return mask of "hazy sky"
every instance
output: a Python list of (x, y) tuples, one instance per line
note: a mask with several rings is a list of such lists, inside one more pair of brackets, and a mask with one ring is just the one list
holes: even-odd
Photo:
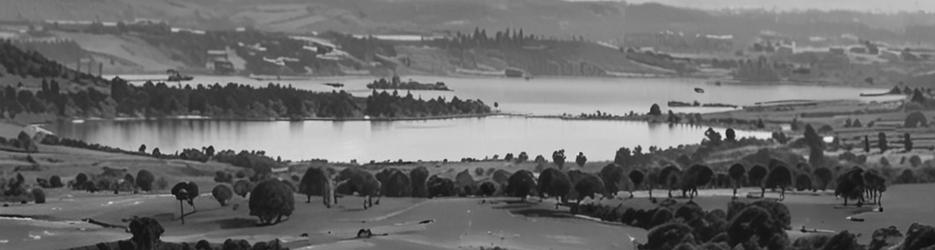
[(819, 9), (823, 10), (836, 9), (848, 9), (848, 10), (893, 12), (900, 11), (915, 11), (922, 10), (926, 12), (935, 12), (935, 0), (624, 0), (625, 2), (632, 3), (656, 2), (676, 6), (683, 6), (706, 9), (741, 8), (776, 9), (776, 10), (813, 9)]

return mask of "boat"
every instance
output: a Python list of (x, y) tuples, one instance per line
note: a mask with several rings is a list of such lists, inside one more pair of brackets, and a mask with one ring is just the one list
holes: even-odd
[(336, 88), (340, 88), (344, 86), (344, 84), (340, 83), (324, 83), (324, 85), (330, 86)]
[(504, 70), (504, 74), (506, 77), (515, 78), (520, 78), (525, 76), (523, 75), (526, 75), (525, 71), (522, 70), (517, 68), (508, 68)]
[(860, 93), (859, 95), (862, 97), (872, 97), (881, 96), (892, 95), (896, 95), (889, 92), (884, 92), (882, 93)]
[(699, 93), (705, 93), (704, 89), (700, 88), (694, 88), (694, 92)]

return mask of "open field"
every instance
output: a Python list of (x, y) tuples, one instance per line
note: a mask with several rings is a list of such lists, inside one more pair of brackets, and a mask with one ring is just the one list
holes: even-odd
[[(598, 222), (571, 216), (566, 206), (556, 210), (553, 201), (531, 198), (528, 203), (518, 202), (516, 198), (447, 198), (433, 199), (411, 198), (383, 198), (378, 206), (368, 210), (361, 209), (362, 199), (355, 197), (340, 198), (338, 206), (328, 209), (320, 204), (320, 197), (313, 197), (310, 204), (304, 202), (306, 197), (296, 194), (296, 210), (287, 221), (275, 225), (258, 227), (256, 218), (249, 215), (247, 200), (236, 196), (228, 206), (222, 207), (206, 192), (215, 185), (211, 177), (215, 171), (234, 167), (216, 162), (164, 161), (143, 157), (50, 146), (42, 146), (41, 153), (32, 155), (40, 162), (40, 172), (21, 171), (29, 184), (37, 177), (46, 178), (55, 173), (69, 180), (78, 172), (94, 173), (104, 166), (129, 169), (130, 174), (141, 168), (151, 169), (157, 177), (165, 176), (173, 183), (183, 180), (194, 180), (203, 188), (202, 195), (194, 201), (198, 211), (186, 217), (186, 224), (182, 225), (178, 218), (178, 201), (164, 190), (145, 194), (114, 194), (103, 192), (94, 194), (66, 189), (47, 189), (48, 204), (15, 204), (2, 208), (0, 214), (23, 216), (33, 219), (0, 217), (0, 231), (17, 233), (0, 237), (0, 247), (15, 249), (51, 249), (95, 244), (99, 242), (126, 239), (131, 236), (120, 228), (106, 228), (80, 221), (86, 219), (116, 225), (125, 225), (124, 219), (140, 216), (156, 218), (167, 229), (163, 240), (175, 242), (192, 242), (203, 239), (218, 243), (230, 238), (242, 238), (252, 241), (267, 241), (278, 237), (294, 249), (414, 249), (461, 248), (476, 249), (482, 246), (502, 246), (511, 249), (633, 249), (628, 236), (634, 237), (637, 242), (646, 242), (646, 230), (614, 223)], [(873, 206), (840, 208), (841, 201), (827, 192), (791, 192), (783, 203), (791, 210), (793, 230), (788, 231), (793, 238), (803, 235), (796, 230), (803, 226), (836, 232), (846, 230), (860, 234), (860, 242), (866, 243), (874, 229), (895, 225), (903, 231), (910, 223), (935, 224), (929, 208), (935, 199), (927, 194), (935, 184), (915, 184), (891, 186), (884, 196), (885, 213), (872, 212)], [(533, 168), (534, 164), (511, 164), (500, 162), (474, 162), (470, 163), (426, 163), (433, 174), (448, 176), (464, 170), (495, 168), (513, 171)], [(703, 189), (694, 201), (707, 210), (725, 209), (732, 191), (726, 189)], [(648, 200), (646, 191), (637, 191), (634, 199), (616, 198), (597, 202), (643, 208), (655, 207)], [(23, 164), (20, 154), (0, 152), (4, 172)], [(379, 234), (389, 234), (368, 239), (354, 239), (357, 229), (368, 228)], [(589, 172), (594, 171), (607, 162), (594, 162), (583, 168)], [(295, 165), (287, 175), (303, 171), (303, 165)], [(847, 216), (865, 218), (864, 223), (845, 220)], [(742, 194), (759, 192), (754, 187), (740, 190)], [(654, 190), (655, 197), (665, 197), (665, 190)], [(773, 198), (778, 194), (768, 192), (766, 198)], [(186, 213), (193, 209), (185, 204)]]

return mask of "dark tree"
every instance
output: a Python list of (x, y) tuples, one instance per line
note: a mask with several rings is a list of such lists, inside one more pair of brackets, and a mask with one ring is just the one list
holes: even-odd
[(869, 153), (871, 149), (870, 143), (869, 140), (869, 136), (864, 135), (864, 151), (867, 153)]
[(860, 249), (864, 249), (864, 246), (859, 244), (857, 241), (857, 236), (845, 230), (831, 237), (824, 245), (821, 249), (824, 250), (841, 250)]
[(586, 197), (593, 199), (597, 198), (596, 194), (606, 196), (607, 192), (604, 184), (600, 177), (589, 173), (585, 173), (577, 170), (568, 171), (568, 174), (576, 194), (577, 201), (573, 211), (577, 211), (577, 209), (580, 205), (581, 201)]
[(527, 161), (529, 157), (527, 153), (524, 151), (517, 156), (516, 161), (517, 163), (521, 163)]
[(688, 193), (688, 197), (692, 200), (694, 196), (698, 194), (698, 187), (707, 185), (712, 179), (715, 173), (708, 167), (703, 165), (699, 165), (695, 164), (697, 165), (693, 165), (684, 171), (680, 180), (681, 187), (684, 197), (686, 192)]
[[(635, 170), (631, 170), (628, 174), (628, 177), (630, 181), (634, 186), (635, 189), (638, 189), (643, 183), (646, 178), (645, 174), (642, 171), (634, 169)], [(632, 197), (632, 192), (631, 195)]]
[(325, 196), (328, 191), (326, 185), (334, 185), (331, 176), (330, 169), (315, 167), (309, 167), (306, 171), (300, 181), (298, 188), (298, 192), (306, 195), (308, 204), (311, 200), (311, 196), (316, 195), (321, 195), (323, 200), (326, 200)]
[(558, 166), (559, 169), (562, 169), (565, 163), (566, 157), (564, 153), (566, 151), (563, 149), (559, 149), (561, 150), (554, 151), (552, 155), (552, 159), (554, 164)]
[(822, 163), (824, 154), (823, 153), (824, 146), (823, 145), (823, 139), (821, 138), (810, 124), (806, 124), (804, 134), (804, 139), (810, 150), (809, 161), (812, 166), (818, 166)]
[(22, 131), (18, 134), (17, 141), (22, 149), (27, 152), (37, 152), (37, 147), (35, 142), (34, 142), (32, 137), (31, 137), (23, 131)]
[(145, 155), (147, 148), (145, 144), (141, 144), (141, 145), (138, 150), (139, 153), (144, 153)]
[(572, 187), (570, 178), (564, 173), (554, 168), (547, 168), (540, 173), (538, 181), (538, 193), (541, 199), (549, 197), (557, 199), (556, 210), (560, 203), (567, 203), (567, 196), (571, 190)]
[(46, 196), (43, 190), (39, 188), (35, 188), (33, 189), (32, 189), (31, 193), (36, 204), (42, 204), (46, 202)]
[(579, 153), (576, 157), (576, 162), (579, 167), (584, 167), (587, 161), (587, 157), (582, 153), (584, 152), (579, 152)]
[(478, 195), (485, 197), (489, 197), (495, 194), (497, 190), (497, 184), (494, 183), (489, 181), (483, 181), (485, 182), (481, 183), (478, 189)]
[[(347, 182), (339, 186), (335, 191), (340, 191), (344, 194), (349, 195), (358, 194), (356, 195), (365, 197), (362, 208), (367, 209), (373, 206), (374, 204), (373, 198), (377, 198), (376, 204), (379, 204), (379, 197), (381, 194), (382, 185), (373, 174), (358, 167), (348, 167), (341, 171), (334, 180), (336, 183)], [(346, 187), (346, 191), (341, 189), (341, 186)]]
[[(764, 185), (765, 188), (779, 188), (780, 192), (780, 201), (784, 200), (785, 196), (785, 192), (786, 188), (791, 186), (792, 182), (792, 176), (791, 172), (788, 168), (783, 165), (778, 165), (770, 170), (765, 182)], [(761, 198), (763, 195), (761, 193)]]
[(149, 171), (144, 169), (142, 169), (137, 173), (136, 180), (136, 185), (140, 190), (145, 191), (151, 191), (153, 188), (153, 183), (155, 179), (154, 175)]
[(881, 153), (887, 151), (888, 149), (888, 147), (886, 135), (884, 132), (879, 132), (878, 135), (878, 148), (880, 149)]
[(49, 181), (52, 188), (59, 188), (64, 186), (61, 179), (62, 178), (57, 175), (53, 175), (50, 179)]
[(226, 185), (222, 184), (218, 184), (213, 188), (212, 193), (213, 197), (218, 201), (221, 206), (226, 206), (233, 196), (231, 188)]
[(825, 190), (832, 179), (833, 178), (832, 173), (830, 169), (825, 167), (815, 168), (814, 172), (817, 182), (814, 186), (822, 190)]
[(525, 201), (527, 196), (535, 194), (537, 186), (535, 177), (531, 172), (524, 170), (519, 170), (511, 175), (504, 193), (508, 194), (508, 195), (521, 198), (521, 200)]
[(377, 174), (377, 179), (381, 181), (382, 185), (382, 189), (381, 192), (388, 197), (410, 197), (412, 194), (412, 184), (409, 176), (403, 172), (397, 169), (389, 169)]
[(727, 128), (725, 132), (726, 141), (729, 142), (736, 142), (737, 140), (735, 130), (732, 128)]
[(933, 246), (935, 246), (935, 227), (920, 224), (916, 223), (912, 223), (906, 233), (906, 237), (904, 240), (900, 249), (929, 249)]
[(611, 163), (602, 168), (599, 174), (605, 186), (605, 190), (614, 197), (623, 187), (622, 182), (628, 178), (624, 169), (620, 166), (616, 164)]
[(718, 145), (722, 142), (722, 137), (720, 133), (714, 130), (713, 128), (709, 127), (705, 132), (704, 134), (707, 139), (707, 141), (713, 145)]
[(467, 196), (475, 193), (476, 183), (473, 177), (470, 173), (466, 168), (464, 171), (460, 172), (456, 175), (454, 180), (455, 184), (456, 192), (459, 196)]
[(804, 174), (800, 174), (796, 177), (795, 184), (796, 190), (801, 191), (809, 190), (814, 189), (812, 183), (811, 178), (809, 175), (802, 173)]
[(658, 116), (662, 115), (662, 112), (660, 106), (657, 104), (653, 104), (651, 107), (649, 112), (648, 115), (654, 116)]
[(769, 211), (759, 206), (748, 206), (732, 217), (727, 229), (728, 241), (728, 245), (735, 246), (745, 242), (757, 235), (756, 247), (764, 247), (769, 245), (770, 239), (777, 235), (786, 236), (782, 227), (777, 226), (776, 221)]
[(915, 111), (917, 112), (910, 113), (906, 118), (904, 123), (904, 127), (911, 128), (922, 127), (926, 127), (928, 123), (926, 118), (921, 112)]
[(290, 216), (294, 209), (294, 199), (292, 189), (285, 183), (276, 179), (268, 179), (258, 184), (253, 190), (249, 201), (250, 215), (256, 216), (260, 219), (260, 224), (275, 224), (281, 222), (283, 216)]
[(230, 173), (223, 171), (216, 171), (214, 179), (215, 182), (222, 183), (231, 183), (233, 180), (233, 175)]
[(857, 167), (855, 167), (847, 172), (839, 176), (837, 180), (837, 185), (835, 188), (835, 195), (842, 197), (844, 200), (844, 206), (847, 206), (848, 199), (856, 199), (858, 208), (863, 205), (865, 186), (863, 175), (863, 170)]
[[(764, 179), (768, 172), (766, 168), (762, 166), (758, 165), (754, 165), (747, 173), (748, 179), (750, 181), (750, 185), (757, 187), (763, 187), (764, 183)], [(761, 198), (765, 192), (765, 190), (761, 195)]]
[(743, 178), (746, 172), (745, 168), (742, 164), (736, 163), (738, 164), (734, 164), (729, 168), (728, 173), (733, 183), (732, 188), (733, 186), (733, 198), (736, 198), (737, 194), (737, 188), (742, 185)]
[(80, 173), (76, 175), (75, 179), (75, 183), (73, 187), (71, 188), (76, 189), (83, 189), (88, 181), (88, 179), (87, 175), (83, 173)]
[(878, 174), (876, 170), (871, 170), (863, 172), (865, 194), (870, 200), (873, 204), (874, 203), (878, 204), (878, 208), (882, 213), (883, 207), (882, 202), (882, 198), (883, 194), (886, 190), (886, 180), (882, 175)]
[(156, 245), (161, 242), (160, 237), (164, 233), (164, 229), (157, 220), (147, 217), (140, 218), (136, 217), (130, 221), (128, 228), (133, 237), (129, 240), (135, 245), (135, 249), (157, 249)]
[(449, 197), (455, 195), (456, 191), (454, 182), (450, 179), (434, 175), (430, 177), (426, 183), (428, 195), (429, 198), (440, 197)]
[(909, 133), (905, 133), (903, 139), (904, 148), (906, 152), (911, 152), (913, 148), (913, 143), (911, 137)]
[(429, 176), (428, 170), (425, 167), (421, 166), (414, 169), (409, 173), (412, 186), (412, 195), (415, 197), (428, 197), (427, 187), (426, 186), (426, 182)]
[(234, 193), (246, 199), (246, 195), (251, 192), (253, 188), (253, 184), (247, 180), (239, 180), (234, 184), (233, 189), (234, 187)]
[(199, 195), (198, 188), (196, 184), (192, 182), (180, 182), (175, 185), (171, 190), (171, 192), (179, 202), (180, 206), (180, 217), (183, 225), (184, 223), (184, 218), (185, 214), (183, 208), (183, 201), (186, 201), (195, 209), (193, 201)]
[(672, 190), (678, 188), (679, 179), (681, 176), (681, 170), (677, 166), (671, 165), (662, 169), (657, 177), (659, 178), (656, 183), (663, 185), (667, 188), (668, 192), (668, 197), (671, 198), (672, 196)]
[(680, 223), (667, 223), (651, 228), (647, 234), (647, 243), (643, 245), (640, 245), (639, 249), (676, 249), (676, 246), (683, 243), (694, 243), (695, 240), (692, 234), (694, 230), (687, 225)]

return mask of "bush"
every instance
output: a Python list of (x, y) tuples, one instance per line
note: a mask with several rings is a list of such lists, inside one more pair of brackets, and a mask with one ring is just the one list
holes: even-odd
[(920, 112), (916, 111), (909, 114), (905, 120), (904, 125), (904, 127), (911, 128), (922, 127), (926, 127), (928, 124), (926, 117)]
[(196, 149), (185, 149), (179, 154), (179, 158), (186, 160), (205, 162), (209, 159), (208, 155), (207, 155), (201, 151)]
[(862, 249), (863, 247), (857, 243), (857, 235), (852, 234), (845, 230), (831, 237), (825, 244), (822, 249), (827, 249), (831, 250), (842, 249), (840, 250), (849, 249)]
[(46, 202), (46, 198), (45, 194), (43, 190), (38, 188), (34, 188), (33, 190), (32, 188), (32, 195), (34, 200), (36, 204), (42, 204)]
[(488, 181), (484, 181), (479, 187), (477, 195), (487, 197), (491, 196), (495, 194), (497, 190), (496, 184), (492, 182)]
[(647, 243), (638, 249), (673, 249), (678, 245), (682, 243), (694, 243), (694, 239), (692, 235), (692, 228), (682, 223), (670, 223), (651, 228), (647, 234)]
[(440, 197), (445, 197), (452, 196), (456, 193), (454, 181), (450, 179), (445, 178), (434, 175), (430, 177), (426, 183), (429, 198)]
[(64, 186), (64, 185), (62, 182), (61, 177), (57, 175), (53, 175), (50, 179), (50, 186), (53, 188), (60, 188)]
[(905, 240), (904, 240), (902, 249), (921, 249), (933, 246), (935, 246), (935, 228), (926, 225), (922, 225), (917, 223), (913, 223), (907, 231)]
[(226, 206), (228, 202), (232, 197), (232, 190), (228, 186), (221, 184), (219, 184), (213, 188), (212, 193), (213, 197), (218, 201), (221, 206)]
[(73, 189), (82, 189), (85, 185), (85, 184), (88, 180), (88, 176), (83, 173), (79, 173), (75, 178), (75, 186), (73, 186)]
[(220, 183), (231, 183), (233, 180), (233, 175), (229, 173), (222, 171), (217, 171), (215, 174), (214, 181)]
[(136, 179), (136, 186), (140, 189), (144, 191), (151, 191), (153, 187), (154, 177), (154, 175), (150, 172), (147, 170), (143, 169), (139, 171), (138, 171)]

